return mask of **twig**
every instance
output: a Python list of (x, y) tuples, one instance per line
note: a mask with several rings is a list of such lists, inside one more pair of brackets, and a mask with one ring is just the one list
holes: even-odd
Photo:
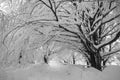
[(38, 0), (40, 1), (49, 8), (52, 8), (42, 0)]

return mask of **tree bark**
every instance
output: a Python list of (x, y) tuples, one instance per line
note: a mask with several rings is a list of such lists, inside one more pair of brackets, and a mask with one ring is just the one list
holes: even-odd
[(91, 66), (101, 71), (102, 71), (102, 67), (101, 62), (102, 60), (100, 55), (99, 57), (99, 53), (93, 53), (95, 54), (91, 53), (90, 58), (91, 56), (90, 64), (91, 62)]

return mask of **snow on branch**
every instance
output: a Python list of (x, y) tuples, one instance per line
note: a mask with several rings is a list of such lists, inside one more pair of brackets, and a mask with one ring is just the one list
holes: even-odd
[[(90, 34), (88, 36), (90, 36), (93, 35), (102, 25), (105, 25), (105, 24), (114, 20), (120, 16), (120, 14), (117, 15), (112, 18), (108, 20), (106, 20), (106, 21), (102, 22), (103, 19), (108, 15), (108, 16), (110, 12), (117, 8), (117, 6), (114, 7), (110, 9), (110, 10), (96, 19), (95, 20), (93, 23), (92, 27), (94, 27), (98, 23), (100, 24), (96, 26), (96, 28), (93, 31), (90, 32)], [(96, 11), (96, 15), (98, 13), (98, 11)], [(95, 14), (93, 18), (95, 18)], [(100, 23), (99, 22), (100, 22)]]
[(120, 31), (119, 29), (117, 33), (116, 31), (116, 33), (111, 39), (104, 42), (96, 46), (99, 50), (100, 49), (105, 46), (114, 42), (120, 37)]
[(104, 58), (111, 55), (120, 51), (120, 48), (118, 49), (113, 50), (113, 51), (103, 53), (106, 55), (101, 56)]
[[(113, 32), (112, 32), (119, 24), (120, 26), (120, 23), (119, 23), (115, 25), (113, 25), (113, 26), (110, 30), (106, 31), (102, 36), (102, 38), (103, 38), (109, 35), (109, 33), (112, 35), (113, 34), (117, 31), (116, 30)], [(111, 31), (112, 33), (110, 33)]]
[(116, 10), (117, 6), (115, 6), (112, 8), (102, 16), (105, 17), (111, 13), (109, 12), (112, 12), (115, 8)]
[(108, 20), (103, 22), (102, 24), (105, 24), (114, 20), (119, 17), (120, 17), (120, 14), (119, 14), (114, 17)]

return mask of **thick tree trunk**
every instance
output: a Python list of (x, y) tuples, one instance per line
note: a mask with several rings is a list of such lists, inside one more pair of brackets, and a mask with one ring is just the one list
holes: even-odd
[(93, 54), (93, 52), (90, 56), (91, 58), (90, 62), (92, 67), (93, 67), (101, 71), (102, 71), (101, 58), (102, 57), (97, 54)]

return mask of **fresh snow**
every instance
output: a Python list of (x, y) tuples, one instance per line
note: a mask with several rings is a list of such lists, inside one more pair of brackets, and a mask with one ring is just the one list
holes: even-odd
[(12, 68), (4, 70), (0, 70), (0, 80), (120, 80), (120, 67), (116, 66), (110, 66), (101, 72), (93, 68), (85, 68), (81, 65), (62, 65), (62, 67), (56, 68), (57, 67), (52, 67), (47, 64), (34, 64), (36, 65), (32, 65), (26, 68), (22, 68), (16, 69)]

